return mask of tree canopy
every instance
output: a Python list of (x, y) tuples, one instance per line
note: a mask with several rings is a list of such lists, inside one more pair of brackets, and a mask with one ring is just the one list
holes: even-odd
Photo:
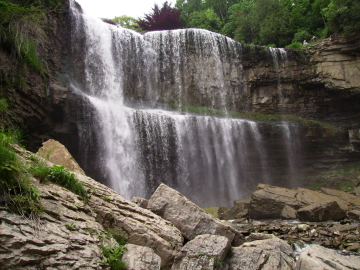
[(166, 1), (161, 8), (156, 4), (154, 6), (151, 13), (144, 15), (144, 19), (141, 19), (137, 22), (140, 28), (145, 31), (166, 30), (170, 30), (182, 28), (184, 24), (180, 18), (180, 9), (172, 8), (170, 4)]
[(263, 45), (273, 45), (282, 47), (295, 42), (301, 42), (305, 39), (309, 39), (314, 35), (319, 38), (324, 38), (335, 32), (348, 36), (359, 33), (360, 27), (360, 0), (177, 0), (176, 7), (180, 11), (180, 18), (185, 22), (185, 27), (202, 28), (221, 33), (242, 42)]

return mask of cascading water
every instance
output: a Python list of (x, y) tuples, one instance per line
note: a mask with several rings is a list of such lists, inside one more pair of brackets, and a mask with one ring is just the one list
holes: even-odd
[[(233, 200), (248, 197), (257, 183), (272, 183), (277, 174), (273, 170), (269, 158), (274, 150), (269, 149), (261, 133), (259, 123), (247, 120), (195, 115), (168, 110), (170, 102), (177, 107), (189, 104), (196, 104), (222, 110), (226, 115), (228, 111), (237, 106), (242, 97), (248, 95), (243, 78), (243, 68), (241, 63), (242, 45), (221, 35), (198, 29), (179, 30), (147, 33), (143, 36), (132, 31), (104, 23), (99, 19), (93, 18), (81, 13), (72, 1), (72, 41), (73, 45), (68, 73), (70, 87), (78, 97), (79, 103), (88, 108), (79, 111), (74, 121), (80, 139), (80, 151), (97, 158), (90, 164), (82, 164), (85, 170), (92, 171), (103, 182), (127, 198), (134, 196), (148, 197), (161, 182), (173, 187), (201, 206), (231, 206)], [(294, 165), (293, 159), (284, 154), (279, 160), (289, 168)], [(283, 138), (289, 138), (291, 126), (279, 125)], [(281, 148), (285, 154), (289, 146), (279, 140), (277, 148)]]

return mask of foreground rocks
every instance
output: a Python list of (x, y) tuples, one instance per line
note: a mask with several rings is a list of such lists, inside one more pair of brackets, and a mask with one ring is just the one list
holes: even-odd
[[(140, 198), (133, 200), (143, 207), (125, 199), (114, 191), (82, 174), (75, 173), (76, 178), (83, 183), (88, 192), (88, 201), (53, 183), (39, 184), (36, 179), (32, 179), (41, 197), (40, 203), (45, 209), (43, 214), (37, 219), (32, 220), (9, 212), (5, 205), (0, 206), (0, 269), (109, 269), (103, 263), (102, 246), (113, 246), (117, 244), (112, 236), (121, 237), (128, 241), (122, 260), (126, 263), (129, 270), (192, 269), (219, 269), (223, 270), (244, 269), (352, 269), (360, 265), (359, 258), (353, 256), (349, 260), (322, 247), (313, 246), (301, 253), (299, 261), (295, 264), (294, 250), (289, 243), (301, 239), (307, 242), (316, 242), (324, 246), (333, 247), (355, 251), (360, 250), (360, 224), (342, 224), (331, 222), (305, 222), (297, 224), (282, 221), (271, 223), (253, 221), (247, 224), (237, 224), (219, 220), (209, 215), (178, 192), (165, 185), (160, 185), (148, 202)], [(268, 205), (264, 205), (265, 210), (257, 209), (257, 213), (266, 212), (276, 213), (269, 205), (282, 213), (286, 212), (290, 217), (291, 211), (285, 207), (299, 211), (316, 203), (315, 193), (308, 193), (302, 189), (294, 191), (264, 185), (260, 185), (249, 205), (249, 201), (238, 201), (237, 206), (243, 213), (251, 210), (262, 198), (267, 200)], [(337, 204), (339, 209), (350, 209), (347, 214), (356, 215), (358, 210), (354, 209), (357, 204), (356, 197), (343, 198), (340, 193), (325, 189), (326, 194), (318, 195), (322, 198), (328, 194), (335, 194), (336, 199), (329, 200), (324, 203)], [(24, 163), (32, 153), (16, 148)], [(282, 203), (280, 194), (285, 198)]]
[(337, 269), (359, 269), (360, 265), (360, 258), (355, 256), (351, 256), (347, 257), (339, 255), (339, 254), (332, 250), (327, 249), (318, 245), (312, 245), (304, 250), (300, 255), (295, 268), (297, 270), (320, 269), (334, 270)]
[(171, 222), (178, 228), (186, 239), (191, 240), (195, 238), (196, 236), (204, 234), (209, 234), (225, 236), (234, 245), (241, 245), (244, 241), (242, 235), (231, 226), (219, 220), (208, 214), (202, 209), (193, 203), (180, 193), (163, 184), (161, 184), (153, 194), (148, 203), (148, 208), (163, 218)]
[(290, 270), (293, 269), (295, 260), (292, 254), (293, 251), (290, 245), (284, 241), (279, 239), (275, 237), (271, 237), (270, 239), (262, 240), (255, 240), (255, 241), (243, 244), (242, 246), (233, 248), (225, 269), (286, 269)]

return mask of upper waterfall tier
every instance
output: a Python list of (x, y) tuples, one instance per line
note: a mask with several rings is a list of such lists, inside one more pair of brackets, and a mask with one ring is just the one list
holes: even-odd
[[(265, 58), (269, 63), (273, 63), (269, 68), (275, 75), (273, 79), (273, 85), (278, 89), (281, 70), (289, 65), (288, 59), (295, 58), (292, 54), (288, 56), (284, 49), (270, 48), (255, 46), (245, 46), (225, 36), (202, 29), (187, 29), (168, 31), (159, 31), (151, 32), (141, 35), (133, 31), (105, 23), (96, 18), (81, 14), (75, 10), (73, 21), (76, 26), (72, 36), (74, 67), (73, 73), (79, 84), (84, 84), (81, 88), (91, 95), (106, 98), (116, 98), (123, 99), (127, 102), (141, 102), (145, 106), (155, 106), (155, 104), (170, 104), (201, 106), (225, 110), (250, 110), (253, 104), (249, 81), (249, 74), (243, 71), (251, 62), (263, 62)], [(281, 100), (284, 93), (277, 91), (272, 98)]]

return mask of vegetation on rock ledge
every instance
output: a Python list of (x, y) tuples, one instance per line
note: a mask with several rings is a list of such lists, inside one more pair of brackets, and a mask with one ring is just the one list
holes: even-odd
[(188, 106), (173, 103), (169, 104), (170, 109), (178, 110), (184, 112), (203, 115), (225, 117), (254, 120), (259, 121), (285, 121), (298, 122), (306, 126), (319, 126), (326, 129), (338, 129), (335, 126), (328, 123), (321, 122), (316, 120), (311, 120), (292, 115), (268, 114), (257, 112), (238, 112), (222, 110), (199, 106)]

